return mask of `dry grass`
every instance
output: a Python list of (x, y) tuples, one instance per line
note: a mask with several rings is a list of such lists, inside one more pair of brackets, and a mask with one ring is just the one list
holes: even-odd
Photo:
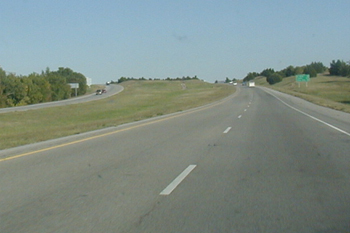
[(112, 97), (106, 99), (80, 104), (49, 108), (19, 112), (0, 114), (0, 149), (10, 148), (17, 146), (46, 140), (85, 132), (135, 121), (188, 109), (206, 104), (223, 98), (233, 93), (236, 89), (231, 86), (227, 85), (210, 84), (199, 81), (185, 81), (186, 89), (183, 90), (180, 81), (129, 81), (124, 83), (124, 91)]
[(265, 78), (260, 77), (256, 78), (256, 84), (259, 85), (268, 87), (283, 92), (302, 98), (319, 105), (350, 113), (350, 78), (344, 77), (332, 76), (325, 74), (310, 79), (306, 87), (306, 83), (300, 83), (300, 85), (295, 81), (295, 77), (284, 78), (283, 81), (274, 85), (270, 85), (267, 83)]

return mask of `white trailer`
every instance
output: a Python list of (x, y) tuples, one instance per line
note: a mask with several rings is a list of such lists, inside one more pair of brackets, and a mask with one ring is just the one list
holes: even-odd
[(249, 81), (248, 83), (248, 87), (254, 87), (255, 86), (255, 82), (253, 81)]

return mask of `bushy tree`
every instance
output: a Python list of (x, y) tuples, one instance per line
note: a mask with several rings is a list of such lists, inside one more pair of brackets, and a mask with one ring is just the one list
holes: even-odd
[(295, 70), (294, 75), (303, 74), (304, 70), (304, 67), (299, 67), (301, 66), (295, 68)]
[(128, 80), (126, 77), (123, 77), (119, 78), (117, 83), (121, 83)]
[(71, 88), (67, 83), (65, 78), (61, 76), (60, 76), (56, 73), (50, 73), (47, 78), (50, 84), (51, 90), (51, 100), (54, 101), (60, 100), (67, 99), (71, 96)]
[(311, 69), (314, 69), (317, 74), (320, 73), (322, 73), (328, 69), (324, 66), (322, 62), (313, 62), (309, 65), (307, 65), (313, 68)]
[(29, 77), (23, 78), (23, 82), (27, 87), (27, 95), (29, 98), (29, 103), (27, 104), (32, 104), (46, 102), (51, 100), (51, 90), (50, 85), (48, 81), (44, 76), (34, 73), (33, 73), (28, 76)]
[(348, 64), (343, 65), (340, 69), (340, 75), (345, 77), (346, 76), (350, 76), (350, 62), (348, 62)]
[[(67, 83), (77, 83), (79, 84), (79, 88), (77, 90), (77, 94), (79, 95), (83, 95), (86, 93), (87, 87), (86, 77), (80, 73), (74, 72), (72, 69), (68, 68), (59, 67), (58, 71), (57, 71), (53, 73), (59, 74), (57, 75), (65, 78)], [(75, 91), (73, 88), (71, 91), (71, 95), (75, 95)]]
[(0, 108), (6, 106), (6, 102), (7, 98), (4, 92), (5, 90), (4, 78), (5, 80), (6, 78), (6, 73), (0, 66)]
[(330, 75), (335, 75), (337, 76), (341, 75), (346, 76), (346, 72), (344, 71), (348, 70), (346, 68), (347, 64), (342, 60), (337, 59), (339, 60), (335, 61), (334, 59), (330, 64), (330, 68), (329, 69)]
[(276, 83), (281, 82), (283, 78), (282, 77), (279, 73), (274, 73), (270, 75), (268, 76), (270, 77), (266, 77), (266, 81), (271, 85), (275, 84)]
[(304, 69), (304, 74), (309, 74), (311, 78), (312, 77), (317, 77), (317, 73), (316, 69), (312, 66), (311, 65), (307, 65)]
[(34, 73), (30, 75), (29, 76), (28, 78), (32, 80), (33, 84), (36, 85), (40, 92), (42, 96), (39, 100), (39, 102), (47, 102), (51, 101), (51, 86), (48, 80), (44, 75), (39, 75)]
[(260, 74), (256, 72), (249, 72), (245, 78), (242, 80), (245, 82), (247, 82), (255, 78), (256, 76), (257, 78)]
[(281, 73), (283, 73), (284, 77), (288, 77), (296, 75), (295, 74), (295, 68), (292, 66), (288, 66), (288, 67), (282, 70)]
[(4, 94), (6, 95), (7, 99), (6, 101), (8, 106), (13, 106), (22, 105), (26, 104), (22, 101), (23, 98), (27, 96), (27, 92), (26, 85), (22, 82), (21, 77), (17, 77), (16, 75), (11, 73), (3, 80), (3, 83), (5, 87)]
[(274, 69), (270, 68), (264, 70), (259, 74), (262, 76), (266, 77), (267, 78), (271, 76), (271, 75), (275, 73)]

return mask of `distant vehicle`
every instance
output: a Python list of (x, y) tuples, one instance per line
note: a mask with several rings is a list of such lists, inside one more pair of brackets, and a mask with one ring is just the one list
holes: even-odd
[(236, 86), (237, 86), (237, 82), (233, 82), (233, 85)]
[(96, 93), (96, 95), (102, 95), (102, 90), (97, 90)]
[(111, 82), (106, 82), (106, 85), (110, 85)]
[(104, 89), (103, 88), (102, 93), (106, 93), (108, 92)]
[(249, 81), (248, 83), (248, 87), (254, 87), (255, 86), (255, 82), (253, 81)]

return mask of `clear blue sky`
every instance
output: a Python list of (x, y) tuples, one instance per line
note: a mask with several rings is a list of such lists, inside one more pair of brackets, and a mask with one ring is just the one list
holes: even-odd
[(327, 67), (333, 59), (350, 60), (350, 0), (323, 1), (317, 0), (178, 0), (122, 0), (1, 0), (0, 5), (0, 65), (6, 72), (13, 72), (19, 75), (27, 75), (33, 72), (39, 73), (47, 67), (54, 71), (61, 67), (68, 67), (89, 77), (96, 83), (103, 83), (110, 80), (116, 80), (123, 76), (127, 77), (164, 78), (169, 77), (196, 76), (209, 82), (223, 80), (227, 77), (242, 79), (250, 72), (260, 72), (266, 68), (280, 70), (290, 65), (299, 66), (322, 61)]

